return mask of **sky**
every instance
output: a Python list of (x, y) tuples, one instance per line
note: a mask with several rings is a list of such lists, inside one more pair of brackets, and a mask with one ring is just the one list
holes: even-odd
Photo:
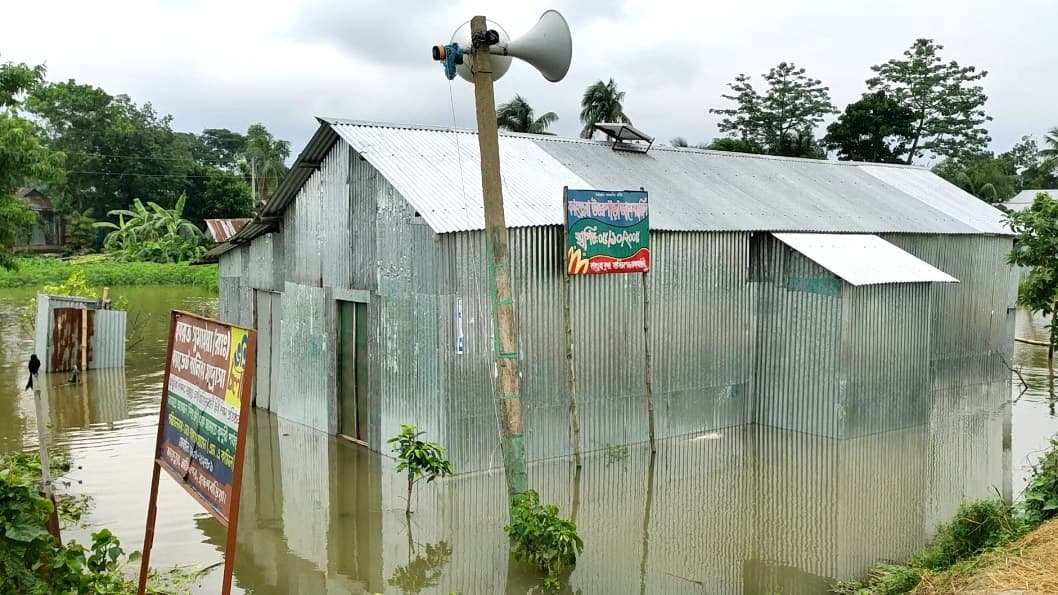
[(459, 78), (448, 82), (439, 63), (431, 61), (430, 46), (450, 41), (454, 29), (476, 14), (484, 14), (515, 39), (530, 29), (545, 9), (556, 8), (566, 17), (573, 34), (573, 62), (567, 77), (559, 83), (547, 83), (532, 66), (516, 60), (495, 88), (497, 103), (522, 94), (539, 114), (554, 110), (560, 118), (551, 130), (565, 136), (577, 136), (580, 97), (589, 84), (612, 77), (626, 94), (624, 109), (636, 126), (664, 143), (679, 135), (696, 144), (720, 136), (710, 107), (726, 107), (721, 95), (739, 72), (758, 77), (780, 61), (793, 61), (829, 86), (832, 100), (840, 109), (863, 94), (871, 66), (899, 56), (916, 38), (929, 37), (944, 46), (942, 57), (989, 71), (984, 82), (993, 150), (1005, 151), (1023, 135), (1039, 135), (1058, 124), (1058, 47), (1053, 38), (1058, 6), (1054, 0), (847, 0), (628, 0), (608, 2), (597, 0), (521, 0), (517, 2), (382, 0), (38, 0), (5, 4), (0, 25), (0, 60), (47, 65), (49, 81), (74, 79), (153, 104), (158, 112), (172, 114), (175, 129), (196, 132), (208, 127), (241, 130), (261, 121), (277, 136), (291, 141), (295, 156), (316, 129), (315, 115), (419, 125), (474, 127), (473, 86)]

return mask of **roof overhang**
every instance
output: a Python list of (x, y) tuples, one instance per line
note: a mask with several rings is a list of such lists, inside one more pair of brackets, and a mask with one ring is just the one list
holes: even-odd
[(800, 233), (772, 233), (775, 238), (839, 277), (851, 285), (858, 286), (882, 284), (932, 282), (949, 283), (959, 283), (957, 279), (951, 276), (877, 236), (868, 234), (822, 234)]

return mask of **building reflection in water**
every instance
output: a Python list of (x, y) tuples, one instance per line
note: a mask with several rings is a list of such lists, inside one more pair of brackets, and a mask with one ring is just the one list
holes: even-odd
[[(879, 559), (902, 559), (924, 543), (931, 529), (964, 498), (987, 497), (1002, 483), (1000, 432), (985, 431), (1000, 419), (983, 408), (958, 410), (973, 398), (932, 404), (950, 410), (948, 429), (923, 425), (851, 439), (834, 439), (752, 426), (661, 442), (653, 458), (647, 445), (612, 448), (587, 455), (579, 475), (566, 458), (533, 463), (530, 484), (566, 515), (574, 515), (587, 547), (569, 581), (571, 591), (589, 593), (758, 593), (781, 588), (784, 593), (822, 593), (831, 578), (856, 578)], [(410, 522), (404, 515), (405, 478), (395, 472), (393, 462), (352, 444), (255, 411), (247, 452), (236, 576), (238, 584), (257, 593), (522, 593), (541, 582), (541, 577), (509, 559), (505, 534), (506, 500), (503, 471), (471, 474), (417, 487)], [(210, 542), (222, 550), (224, 530), (209, 517), (195, 520)]]

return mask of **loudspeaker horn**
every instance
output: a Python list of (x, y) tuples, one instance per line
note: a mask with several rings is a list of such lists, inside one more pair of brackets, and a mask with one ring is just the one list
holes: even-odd
[(572, 39), (570, 29), (565, 19), (557, 10), (545, 11), (535, 26), (526, 34), (504, 45), (502, 41), (491, 49), (493, 53), (516, 57), (532, 65), (550, 82), (557, 82), (563, 79), (570, 68), (572, 55)]
[[(486, 28), (498, 32), (499, 42), (490, 47), (493, 81), (500, 79), (509, 69), (512, 57), (518, 58), (534, 66), (549, 82), (558, 82), (564, 78), (570, 67), (572, 55), (572, 39), (569, 27), (563, 16), (555, 10), (547, 10), (540, 18), (536, 25), (524, 35), (512, 41), (504, 29), (494, 22), (486, 20)], [(450, 40), (469, 54), (472, 46), (470, 20), (457, 28)], [(461, 64), (456, 66), (456, 73), (466, 81), (473, 82), (473, 75), (470, 68), (471, 59), (468, 55)]]

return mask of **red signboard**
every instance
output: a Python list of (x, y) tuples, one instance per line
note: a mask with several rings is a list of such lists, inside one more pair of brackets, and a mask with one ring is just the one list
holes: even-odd
[(159, 470), (163, 469), (228, 529), (228, 546), (225, 553), (224, 594), (230, 591), (247, 420), (250, 403), (256, 336), (255, 331), (200, 317), (189, 313), (174, 311), (171, 320), (150, 502), (148, 511), (147, 530), (141, 568), (140, 593), (144, 591), (157, 508), (157, 489)]

